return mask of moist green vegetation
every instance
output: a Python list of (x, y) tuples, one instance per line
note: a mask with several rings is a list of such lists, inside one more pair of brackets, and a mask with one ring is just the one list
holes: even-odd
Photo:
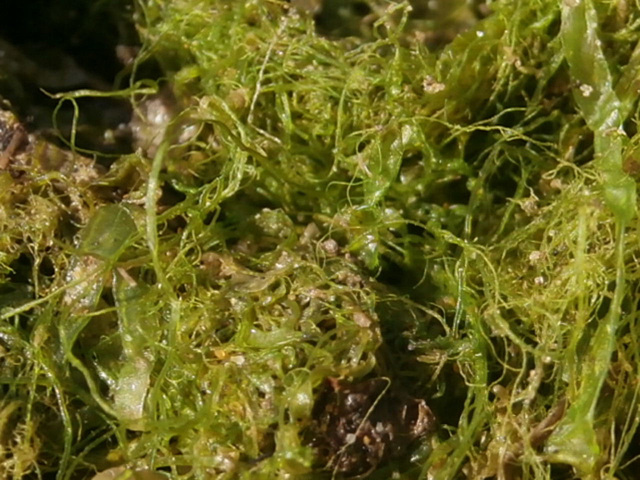
[[(139, 0), (134, 16), (143, 48), (112, 92), (80, 91), (57, 95), (63, 109), (99, 96), (128, 99), (136, 112), (130, 126), (135, 153), (109, 157), (84, 149), (73, 121), (63, 149), (24, 131), (9, 111), (2, 112), (0, 193), (0, 475), (4, 478), (302, 478), (562, 479), (637, 478), (639, 448), (640, 338), (638, 305), (640, 237), (634, 185), (640, 174), (637, 92), (640, 87), (640, 5), (630, 0), (523, 0), (414, 2), (301, 0)], [(150, 82), (139, 74), (151, 61), (159, 63), (163, 77)]]

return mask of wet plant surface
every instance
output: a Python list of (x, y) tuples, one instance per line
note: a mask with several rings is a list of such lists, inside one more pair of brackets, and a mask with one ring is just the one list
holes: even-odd
[(638, 257), (640, 250), (635, 192), (638, 175), (639, 6), (630, 1), (332, 1), (137, 0), (133, 2), (22, 2), (20, 16), (1, 19), (0, 52), (0, 477), (15, 479), (254, 479), (258, 478), (323, 479), (636, 479), (638, 451)]

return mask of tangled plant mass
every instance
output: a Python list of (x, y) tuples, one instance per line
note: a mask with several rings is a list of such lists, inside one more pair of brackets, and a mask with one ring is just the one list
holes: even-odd
[[(234, 478), (631, 479), (637, 470), (639, 413), (638, 234), (636, 182), (640, 175), (637, 124), (640, 81), (640, 5), (630, 0), (506, 0), (484, 1), (138, 0), (131, 11), (141, 44), (114, 90), (78, 89), (49, 93), (58, 103), (53, 122), (70, 105), (73, 121), (56, 142), (39, 129), (28, 130), (5, 100), (0, 126), (0, 473), (3, 478), (197, 478)], [(131, 105), (130, 152), (109, 155), (82, 143), (82, 102), (94, 98)], [(161, 73), (152, 78), (143, 72), (151, 63)], [(123, 132), (108, 130), (100, 138), (115, 138)]]

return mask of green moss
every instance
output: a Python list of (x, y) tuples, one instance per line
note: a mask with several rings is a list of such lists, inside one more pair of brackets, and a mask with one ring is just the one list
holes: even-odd
[[(0, 472), (9, 478), (90, 478), (97, 473), (180, 478), (435, 478), (633, 478), (638, 438), (637, 258), (639, 245), (635, 190), (637, 137), (638, 6), (624, 0), (455, 2), (139, 0), (134, 17), (143, 45), (128, 88), (108, 93), (82, 91), (56, 95), (78, 108), (80, 98), (105, 95), (129, 100), (137, 113), (131, 125), (137, 152), (115, 158), (93, 154), (98, 164), (77, 144), (75, 122), (64, 150), (35, 134), (15, 153), (0, 177), (0, 385)], [(140, 81), (135, 74), (150, 60), (159, 62), (164, 76), (156, 82)], [(2, 147), (21, 126), (4, 111)]]

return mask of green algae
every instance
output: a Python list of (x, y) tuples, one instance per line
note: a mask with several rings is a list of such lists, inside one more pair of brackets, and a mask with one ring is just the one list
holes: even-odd
[[(139, 0), (134, 17), (143, 44), (126, 87), (109, 93), (85, 90), (56, 95), (79, 110), (77, 99), (103, 95), (128, 99), (137, 113), (138, 150), (118, 157), (89, 153), (75, 136), (75, 122), (63, 150), (32, 134), (1, 173), (0, 340), (0, 472), (8, 478), (130, 478), (499, 478), (634, 478), (638, 438), (638, 226), (636, 214), (637, 85), (640, 6), (624, 0), (449, 2), (312, 2), (196, 0)], [(19, 121), (3, 111), (1, 144), (6, 149)], [(160, 64), (164, 77), (151, 82), (135, 76), (152, 59)], [(380, 413), (395, 401), (401, 410), (420, 404), (419, 416)], [(366, 385), (383, 385), (367, 395)]]

